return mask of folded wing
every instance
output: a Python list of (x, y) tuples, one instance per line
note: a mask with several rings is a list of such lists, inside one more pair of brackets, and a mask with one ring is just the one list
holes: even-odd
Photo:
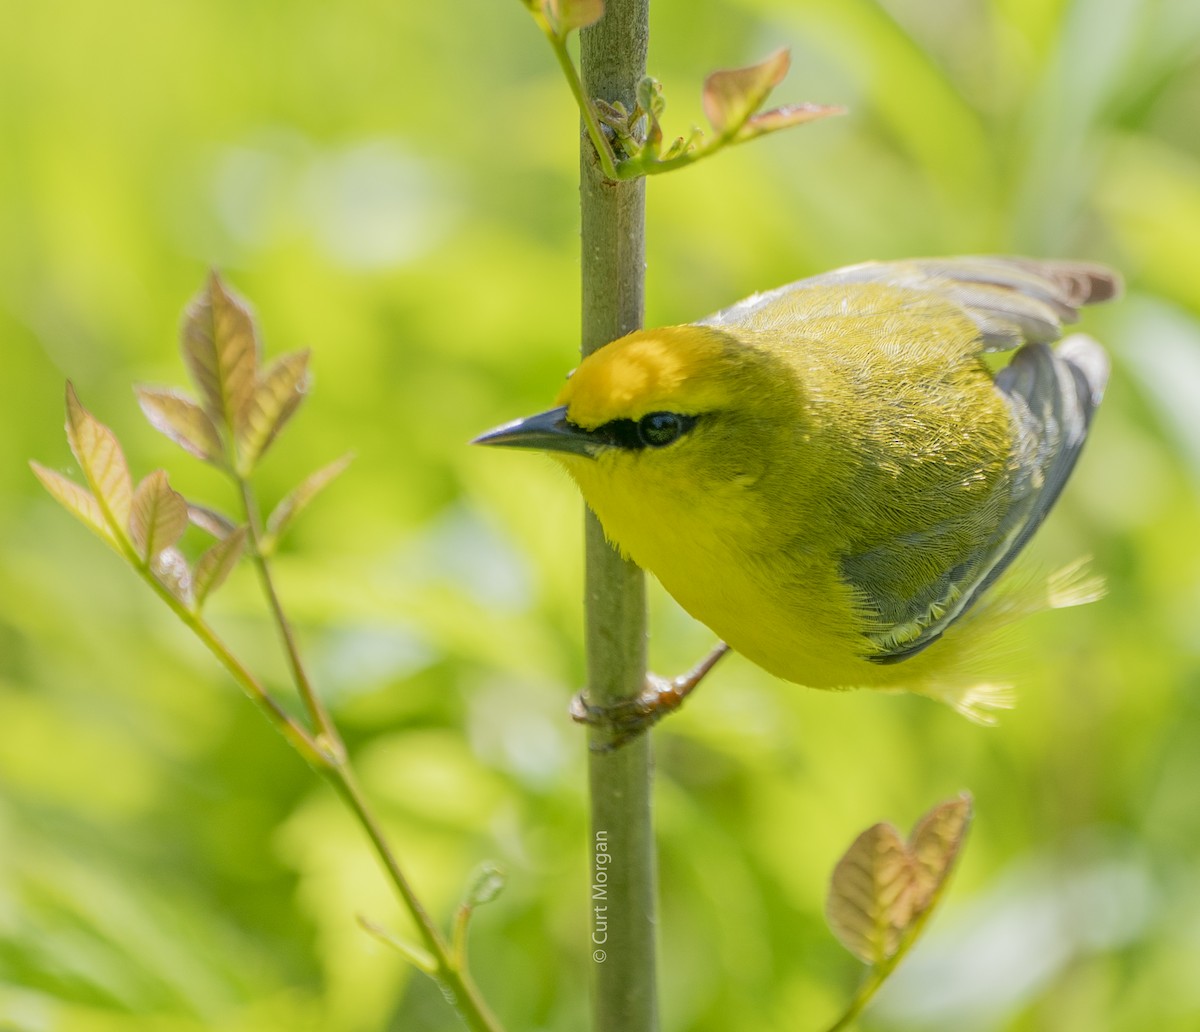
[(750, 297), (708, 318), (706, 324), (769, 331), (776, 322), (801, 336), (803, 321), (869, 314), (854, 307), (877, 305), (877, 293), (831, 292), (824, 304), (814, 306), (808, 291), (815, 287), (875, 283), (912, 292), (916, 304), (932, 295), (957, 306), (978, 328), (978, 351), (1018, 350), (1009, 365), (995, 376), (995, 385), (1010, 409), (1014, 426), (1011, 472), (995, 489), (1005, 495), (981, 501), (981, 510), (994, 514), (977, 527), (963, 514), (931, 527), (911, 528), (842, 561), (842, 575), (858, 591), (869, 614), (869, 658), (880, 664), (901, 661), (930, 645), (996, 581), (1031, 537), (1056, 501), (1077, 459), (1107, 381), (1109, 366), (1104, 350), (1088, 337), (1074, 336), (1053, 351), (1048, 345), (1061, 336), (1064, 325), (1077, 321), (1080, 306), (1109, 299), (1120, 291), (1119, 277), (1106, 267), (1086, 263), (985, 256), (867, 263), (841, 269)]
[(933, 528), (922, 544), (908, 539), (889, 542), (867, 554), (847, 558), (842, 569), (875, 611), (889, 618), (869, 636), (878, 650), (868, 658), (883, 663), (900, 661), (926, 648), (993, 585), (1029, 540), (1053, 506), (1077, 460), (1106, 383), (1109, 367), (1104, 349), (1088, 337), (1077, 334), (1053, 352), (1045, 343), (1026, 344), (996, 377), (996, 385), (1006, 399), (1019, 432), (1014, 435), (1017, 452), (1012, 456), (1013, 476), (1005, 481), (1004, 515), (992, 535), (949, 557), (943, 576), (919, 597), (879, 594), (875, 587), (888, 582), (882, 570), (901, 567), (921, 544), (941, 554), (946, 553), (937, 533), (957, 534), (957, 527)]

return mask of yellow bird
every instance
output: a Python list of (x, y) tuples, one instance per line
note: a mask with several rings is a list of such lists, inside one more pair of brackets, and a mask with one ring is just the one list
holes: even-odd
[[(1075, 464), (1108, 378), (1108, 359), (1098, 343), (1080, 335), (1050, 349), (1082, 305), (1112, 298), (1121, 290), (1118, 275), (1099, 265), (1005, 257), (964, 257), (855, 265), (749, 297), (697, 323), (634, 332), (590, 354), (570, 376), (553, 409), (482, 434), (476, 443), (541, 449), (564, 465), (615, 546), (656, 577), (681, 606), (747, 658), (778, 677), (812, 687), (906, 690), (936, 697), (979, 719), (1005, 699), (997, 688), (970, 681), (978, 643), (1023, 611), (1095, 598), (1095, 584), (1053, 580), (1036, 591), (987, 593), (1045, 518)], [(1009, 365), (993, 375), (982, 355), (1015, 349)]]

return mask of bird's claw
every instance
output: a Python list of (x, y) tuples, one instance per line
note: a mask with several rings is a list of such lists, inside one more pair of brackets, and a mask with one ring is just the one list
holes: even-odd
[(570, 712), (576, 722), (607, 731), (607, 738), (593, 737), (589, 747), (596, 752), (610, 752), (636, 738), (668, 714), (677, 710), (722, 656), (729, 651), (726, 643), (720, 642), (702, 661), (686, 674), (670, 680), (648, 672), (641, 691), (635, 695), (604, 706), (589, 702), (584, 691), (580, 691), (573, 699)]
[(590, 745), (591, 751), (608, 752), (621, 747), (639, 736), (664, 717), (680, 707), (688, 693), (679, 683), (679, 679), (671, 680), (651, 673), (646, 676), (644, 687), (637, 695), (623, 699), (609, 705), (599, 705), (589, 702), (585, 691), (577, 692), (572, 701), (569, 714), (576, 722), (608, 732), (607, 739), (593, 739)]

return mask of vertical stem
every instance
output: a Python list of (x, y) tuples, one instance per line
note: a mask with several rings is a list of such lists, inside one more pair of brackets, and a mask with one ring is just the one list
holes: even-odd
[[(592, 911), (592, 1003), (594, 1032), (653, 1032), (658, 1028), (656, 989), (656, 864), (651, 816), (652, 765), (650, 735), (646, 733), (620, 749), (589, 753), (593, 843), (596, 857), (589, 907)], [(644, 180), (616, 182), (604, 178), (591, 141), (584, 135), (581, 145), (582, 345), (583, 355), (641, 326), (643, 315), (644, 247)], [(607, 543), (593, 514), (586, 514), (586, 622), (589, 701), (604, 706), (640, 692), (646, 677), (646, 628), (644, 578), (639, 568), (621, 558)], [(645, 74), (649, 0), (608, 0), (605, 17), (581, 33), (581, 68), (586, 95), (633, 106), (638, 81)], [(608, 733), (593, 729), (592, 734), (605, 743)]]
[(345, 749), (322, 701), (312, 684), (300, 656), (293, 629), (283, 609), (262, 550), (262, 530), (258, 507), (249, 479), (238, 477), (238, 486), (250, 536), (252, 558), (259, 575), (260, 582), (282, 641), (293, 679), (313, 726), (313, 732), (326, 748), (332, 749), (339, 758), (344, 758)]

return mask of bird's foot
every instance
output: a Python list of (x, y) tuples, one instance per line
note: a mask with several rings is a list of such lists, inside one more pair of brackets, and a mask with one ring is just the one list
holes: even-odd
[(592, 704), (583, 690), (573, 698), (570, 713), (575, 721), (607, 732), (606, 737), (594, 737), (590, 744), (591, 751), (608, 752), (621, 747), (639, 736), (664, 717), (678, 709), (716, 663), (729, 649), (722, 641), (701, 663), (687, 673), (671, 680), (649, 673), (642, 688), (636, 695), (618, 700), (608, 705)]
[(618, 700), (610, 705), (600, 705), (589, 702), (585, 691), (578, 692), (572, 700), (570, 711), (572, 720), (607, 732), (607, 737), (592, 739), (591, 750), (605, 752), (617, 749), (639, 736), (664, 717), (680, 707), (687, 693), (677, 690), (674, 681), (648, 673), (643, 689), (636, 695)]

